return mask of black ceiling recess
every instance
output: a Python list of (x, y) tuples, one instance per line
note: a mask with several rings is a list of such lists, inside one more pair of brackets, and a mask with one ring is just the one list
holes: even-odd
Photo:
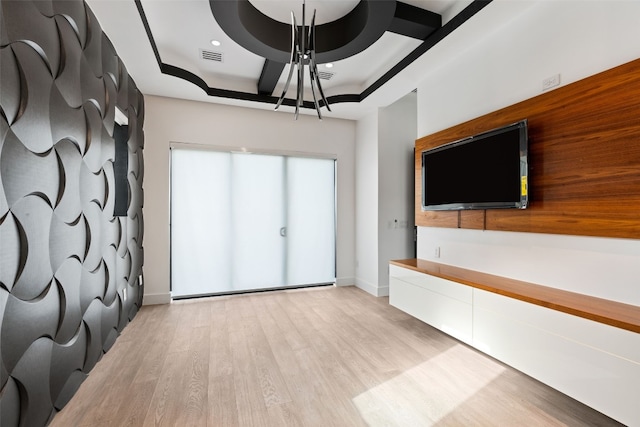
[[(353, 10), (338, 20), (316, 26), (316, 56), (318, 63), (334, 62), (354, 55), (366, 49), (379, 39), (390, 26), (393, 20), (396, 7), (396, 0), (361, 0)], [(214, 17), (225, 33), (237, 43), (246, 49), (269, 60), (286, 64), (290, 57), (290, 43), (291, 25), (274, 20), (258, 10), (247, 0), (209, 0), (210, 6)]]
[[(393, 0), (361, 0), (353, 10), (337, 20), (316, 26), (316, 59), (319, 64), (341, 60), (362, 52), (378, 40), (387, 30), (422, 40), (441, 26), (441, 17), (437, 14)], [(259, 11), (247, 0), (209, 0), (210, 6), (214, 17), (225, 33), (237, 43), (252, 53), (265, 58), (265, 63), (258, 84), (259, 94), (271, 95), (286, 64), (290, 57), (290, 42), (291, 26), (273, 19)]]
[[(360, 102), (491, 2), (493, 0), (474, 0), (461, 12), (441, 27), (441, 15), (394, 0), (360, 0), (356, 7), (346, 15), (334, 21), (316, 26), (316, 55), (318, 63), (334, 62), (352, 56), (365, 50), (375, 42), (387, 31), (424, 41), (418, 47), (360, 94), (341, 94), (328, 97), (329, 103)], [(134, 0), (162, 73), (184, 79), (200, 87), (210, 96), (276, 104), (278, 100), (272, 93), (290, 56), (290, 24), (279, 22), (265, 15), (254, 7), (249, 0), (209, 0), (213, 16), (228, 36), (241, 46), (255, 54), (265, 58), (265, 63), (257, 85), (257, 94), (209, 87), (202, 78), (188, 71), (162, 61), (140, 0)], [(303, 108), (315, 108), (313, 102), (304, 101)], [(294, 106), (295, 100), (285, 99), (283, 105)]]

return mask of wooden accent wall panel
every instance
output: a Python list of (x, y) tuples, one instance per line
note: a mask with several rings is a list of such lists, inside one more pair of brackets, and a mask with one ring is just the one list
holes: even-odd
[[(638, 59), (571, 84), (417, 140), (415, 160), (416, 194), (416, 224), (423, 226), (475, 228), (497, 230), (628, 238), (640, 238), (640, 59)], [(421, 212), (421, 151), (485, 131), (513, 123), (523, 119), (529, 120), (529, 176), (530, 206), (527, 210), (497, 209), (483, 211), (435, 212)]]

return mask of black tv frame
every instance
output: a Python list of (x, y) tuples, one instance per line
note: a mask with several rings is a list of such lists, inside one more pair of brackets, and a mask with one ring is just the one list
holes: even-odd
[[(529, 201), (528, 174), (528, 122), (526, 118), (517, 122), (445, 144), (428, 150), (424, 150), (421, 154), (422, 166), (421, 182), (422, 186), (422, 211), (431, 211), (501, 209), (506, 208), (527, 209)], [(445, 150), (452, 150), (470, 144), (479, 144), (483, 142), (491, 141), (493, 137), (499, 136), (518, 129), (518, 135), (520, 171), (518, 187), (520, 193), (516, 200), (494, 200), (490, 201), (464, 200), (446, 203), (427, 204), (425, 161), (425, 157)], [(483, 179), (482, 174), (476, 174), (473, 179)], [(461, 181), (470, 178), (460, 177)]]

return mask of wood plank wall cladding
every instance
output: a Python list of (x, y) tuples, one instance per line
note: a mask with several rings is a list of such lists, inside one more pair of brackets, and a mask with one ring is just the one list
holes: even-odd
[[(1, 1), (0, 6), (0, 191), (0, 426), (44, 426), (71, 398), (87, 375), (141, 306), (143, 291), (139, 278), (142, 270), (142, 225), (143, 134), (144, 100), (92, 13), (83, 1)], [(116, 106), (128, 116), (129, 123), (126, 143), (128, 154), (126, 216), (114, 217), (115, 196), (114, 175), (115, 147), (113, 136)]]
[[(415, 162), (415, 202), (416, 224), (420, 226), (448, 227), (626, 238), (640, 238), (640, 59), (638, 59), (571, 84), (417, 140)], [(529, 209), (500, 209), (473, 211), (423, 212), (421, 208), (421, 151), (495, 128), (513, 123), (522, 119), (529, 119)]]

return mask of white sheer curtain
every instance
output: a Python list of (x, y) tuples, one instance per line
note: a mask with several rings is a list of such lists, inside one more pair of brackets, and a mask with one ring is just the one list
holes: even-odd
[(249, 154), (232, 154), (232, 163), (231, 180), (233, 191), (232, 203), (231, 240), (234, 267), (231, 284), (233, 290), (242, 290), (284, 286), (286, 238), (279, 233), (285, 224), (284, 178), (283, 174), (284, 158), (276, 156)]
[(219, 289), (225, 289), (231, 281), (231, 265), (232, 259), (228, 244), (231, 240), (231, 189), (229, 182), (231, 167), (231, 153), (172, 149), (171, 156), (171, 279), (174, 296), (206, 294)]
[(287, 160), (288, 212), (288, 225), (287, 278), (289, 283), (296, 284), (335, 282), (335, 161), (330, 159), (295, 158), (290, 156)]
[(171, 158), (171, 270), (172, 296), (177, 297), (212, 294), (248, 290), (335, 282), (335, 161), (331, 159), (318, 159), (173, 148)]

